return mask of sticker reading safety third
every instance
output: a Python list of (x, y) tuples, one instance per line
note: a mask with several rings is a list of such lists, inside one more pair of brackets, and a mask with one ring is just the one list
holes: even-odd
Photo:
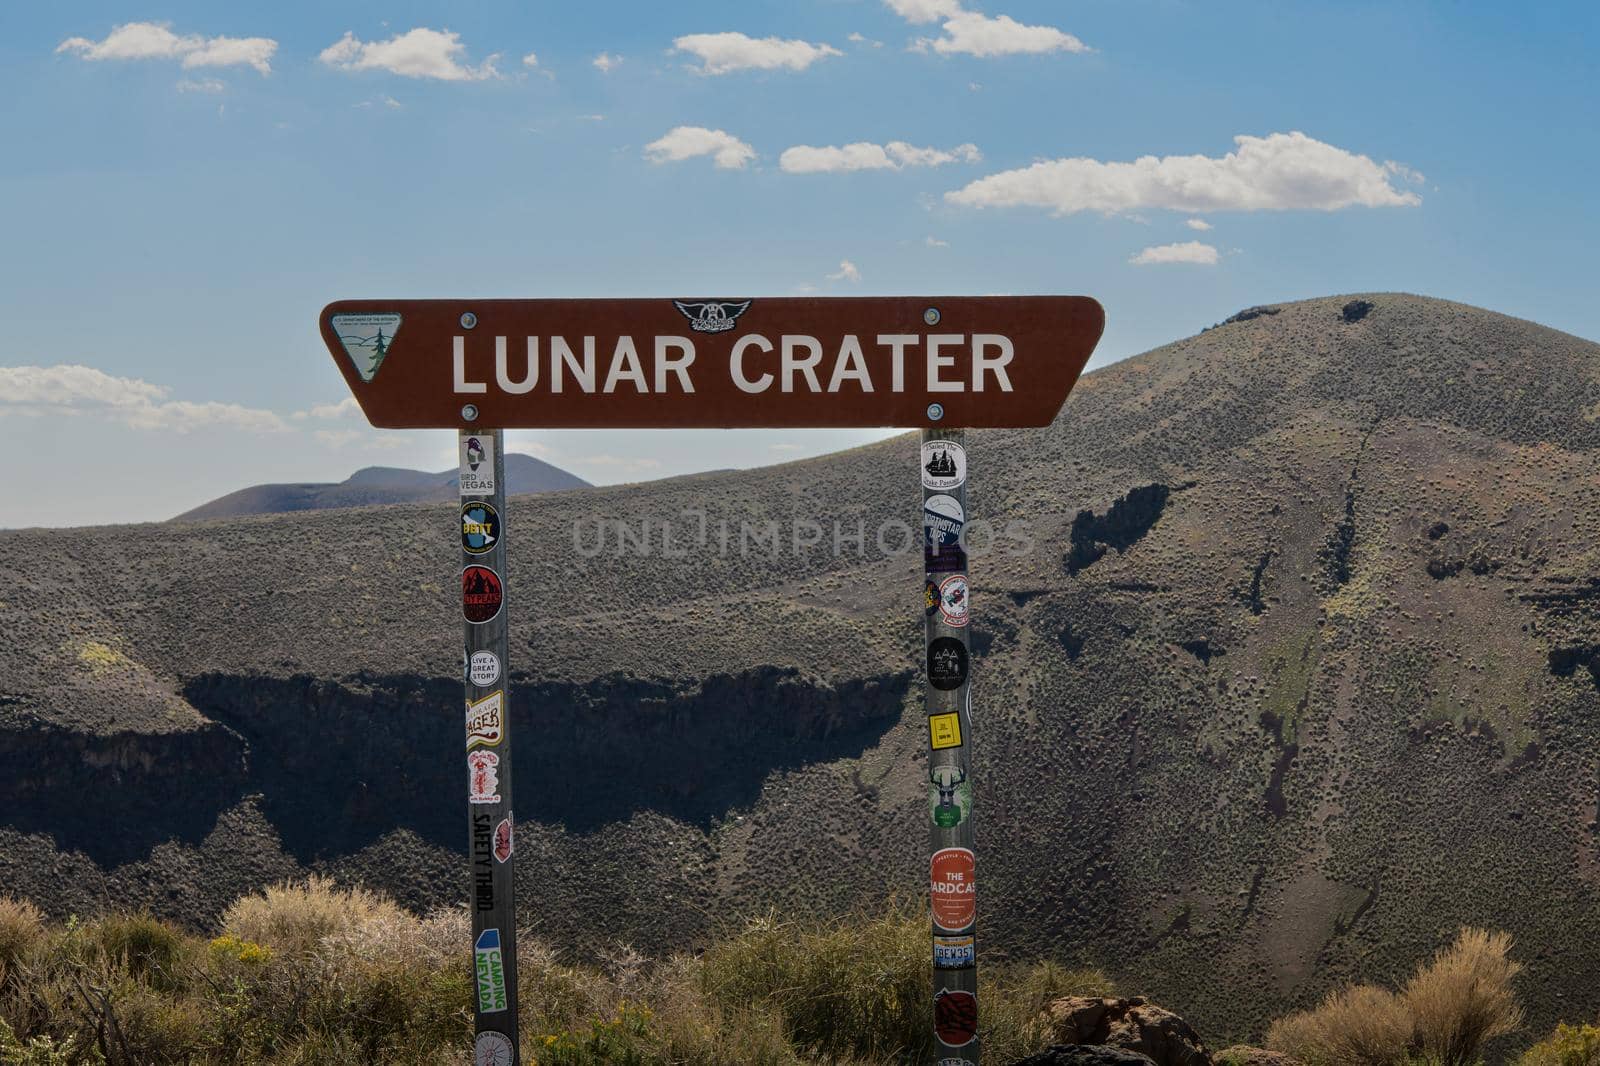
[(495, 438), (489, 434), (463, 435), (460, 439), (460, 496), (491, 495), (495, 493), (494, 467), (494, 454)]
[(954, 712), (929, 716), (930, 744), (933, 750), (961, 747), (962, 741), (959, 714)]

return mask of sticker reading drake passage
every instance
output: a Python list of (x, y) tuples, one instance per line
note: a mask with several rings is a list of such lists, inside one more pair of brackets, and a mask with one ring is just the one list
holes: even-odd
[(962, 746), (962, 739), (959, 715), (956, 711), (929, 716), (930, 745), (933, 750), (942, 750)]
[(964, 447), (958, 443), (946, 440), (928, 441), (921, 446), (922, 482), (925, 488), (935, 491), (946, 491), (962, 486), (966, 478), (966, 459)]

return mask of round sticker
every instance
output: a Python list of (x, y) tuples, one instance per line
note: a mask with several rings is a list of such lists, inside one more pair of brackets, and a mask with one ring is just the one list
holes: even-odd
[(969, 667), (969, 657), (967, 648), (961, 640), (951, 637), (938, 637), (930, 641), (927, 650), (927, 672), (929, 683), (935, 688), (942, 691), (951, 691), (960, 687), (967, 679)]
[(968, 848), (952, 847), (938, 850), (932, 855), (930, 884), (934, 927), (944, 932), (959, 933), (968, 930), (975, 922), (976, 902), (975, 864), (973, 852)]
[(925, 514), (924, 518), (925, 542), (929, 548), (959, 547), (964, 526), (964, 510), (961, 503), (953, 495), (937, 494), (927, 498), (924, 504)]
[(491, 552), (500, 541), (500, 519), (494, 507), (487, 502), (474, 500), (463, 503), (460, 508), (461, 526), (461, 539), (463, 550), (471, 555), (479, 555)]
[(921, 446), (922, 482), (925, 488), (932, 490), (947, 490), (956, 488), (964, 484), (966, 477), (966, 458), (963, 445), (952, 441), (938, 440), (925, 443)]
[(966, 991), (942, 989), (935, 994), (935, 1032), (940, 1042), (949, 1047), (962, 1047), (976, 1039), (977, 1031), (977, 1005), (975, 993)]
[(967, 577), (963, 574), (951, 574), (940, 583), (940, 609), (944, 622), (953, 627), (962, 627), (968, 624), (969, 610)]
[(474, 1048), (473, 1066), (511, 1066), (515, 1058), (511, 1041), (507, 1036), (498, 1032), (486, 1031), (476, 1037)]
[(471, 623), (487, 623), (500, 613), (503, 601), (503, 587), (499, 577), (489, 566), (471, 565), (462, 570), (462, 598), (464, 617)]
[(467, 671), (468, 681), (478, 687), (490, 687), (498, 681), (501, 671), (500, 659), (492, 651), (479, 651), (472, 653)]
[(925, 616), (931, 617), (938, 612), (940, 602), (938, 585), (932, 581), (927, 581), (925, 587)]

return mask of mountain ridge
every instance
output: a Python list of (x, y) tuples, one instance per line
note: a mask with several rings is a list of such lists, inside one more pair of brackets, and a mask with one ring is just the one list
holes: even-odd
[[(1362, 293), (1283, 304), (1086, 374), (1052, 427), (969, 433), (970, 510), (1020, 534), (972, 556), (975, 789), (984, 952), (1098, 962), (1224, 1040), (1258, 1037), (1264, 1021), (1350, 980), (1396, 983), (1461, 924), (1502, 926), (1517, 936), (1532, 1029), (1600, 1004), (1600, 472), (1600, 345), (1475, 307), (1401, 294)], [(579, 951), (628, 940), (651, 951), (693, 946), (726, 914), (772, 907), (824, 913), (923, 887), (927, 818), (917, 561), (876, 535), (915, 516), (914, 435), (756, 470), (551, 496), (518, 517), (508, 571), (510, 710), (518, 771), (519, 891), (540, 934)], [(208, 523), (0, 533), (0, 672), (0, 878), (60, 915), (107, 897), (204, 924), (240, 891), (310, 870), (380, 885), (417, 908), (461, 898), (459, 617), (452, 507), (404, 503), (356, 524), (328, 511)], [(845, 536), (802, 551), (788, 535), (805, 521)], [(1352, 322), (1343, 310), (1355, 298), (1373, 306)]]

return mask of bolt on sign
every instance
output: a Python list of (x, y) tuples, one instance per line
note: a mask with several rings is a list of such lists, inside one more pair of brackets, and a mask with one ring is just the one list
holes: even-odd
[(465, 740), (457, 757), (467, 802), (475, 995), (474, 1066), (518, 1066), (517, 976), (509, 632), (511, 601), (503, 430), (510, 428), (919, 427), (924, 539), (925, 703), (929, 752), (930, 922), (935, 1059), (942, 1066), (978, 1066), (977, 933), (978, 917), (974, 835), (972, 606), (967, 559), (969, 428), (1048, 426), (1079, 377), (1103, 330), (1104, 311), (1087, 296), (962, 297), (517, 300), (345, 300), (322, 310), (321, 336), (370, 424), (386, 428), (452, 428), (458, 430)]

